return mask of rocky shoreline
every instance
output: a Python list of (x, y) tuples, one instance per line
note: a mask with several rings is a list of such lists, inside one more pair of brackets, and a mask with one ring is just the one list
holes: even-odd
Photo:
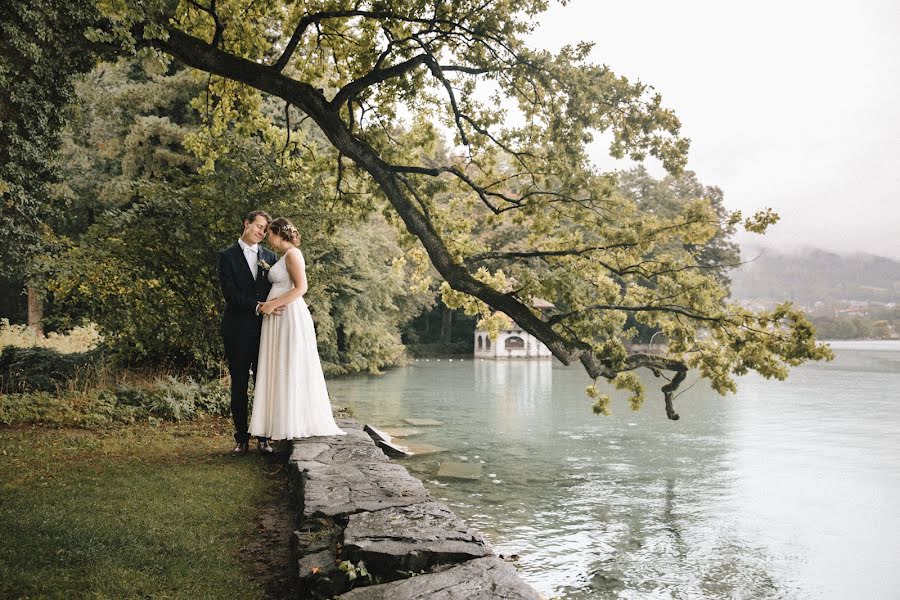
[(299, 510), (297, 528), (292, 537), (291, 552), (297, 575), (296, 598), (403, 599), (422, 598), (461, 599), (540, 599), (539, 595), (518, 576), (513, 566), (495, 555), (482, 536), (470, 528), (444, 505), (431, 498), (421, 483), (400, 465), (390, 461), (358, 422), (344, 418), (338, 422), (347, 435), (294, 440), (289, 462), (290, 490)]

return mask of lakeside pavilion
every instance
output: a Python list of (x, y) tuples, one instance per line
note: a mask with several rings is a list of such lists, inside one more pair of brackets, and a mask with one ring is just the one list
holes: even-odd
[[(524, 330), (509, 318), (511, 325), (506, 328), (502, 328), (495, 340), (491, 340), (486, 330), (476, 329), (474, 335), (474, 358), (501, 359), (549, 359), (553, 357), (545, 344)], [(542, 319), (546, 320), (548, 312), (554, 308), (554, 304), (542, 299), (534, 299), (532, 306), (540, 311)]]

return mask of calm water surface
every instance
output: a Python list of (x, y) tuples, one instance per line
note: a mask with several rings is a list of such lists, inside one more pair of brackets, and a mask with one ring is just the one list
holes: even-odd
[[(418, 427), (419, 434), (408, 440), (446, 447), (446, 453), (411, 458), (402, 463), (460, 516), (487, 536), (498, 553), (518, 555), (518, 572), (542, 594), (564, 598), (754, 598), (900, 598), (900, 342), (833, 343), (837, 358), (832, 362), (795, 368), (785, 383), (750, 376), (741, 379), (737, 395), (720, 397), (700, 381), (678, 398), (676, 406), (682, 417), (678, 423), (666, 420), (657, 381), (648, 376), (647, 402), (641, 411), (631, 413), (623, 396), (614, 401), (612, 417), (593, 416), (583, 388), (590, 382), (582, 369), (549, 362), (420, 361), (378, 377), (364, 376), (329, 381), (333, 403), (351, 406), (360, 420), (385, 427), (400, 426), (404, 417), (438, 419), (442, 427)], [(482, 478), (477, 481), (439, 481), (434, 474), (444, 460), (482, 463)]]

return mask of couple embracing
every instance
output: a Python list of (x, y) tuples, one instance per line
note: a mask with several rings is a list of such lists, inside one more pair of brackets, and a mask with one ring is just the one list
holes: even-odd
[[(241, 236), (237, 242), (219, 253), (218, 267), (220, 283), (225, 300), (222, 333), (231, 381), (231, 410), (235, 428), (235, 446), (231, 454), (240, 455), (248, 451), (250, 436), (256, 436), (260, 453), (273, 453), (270, 441), (315, 436), (344, 435), (334, 421), (318, 353), (312, 318), (303, 297), (308, 288), (304, 258), (299, 248), (300, 234), (287, 218), (272, 219), (265, 211), (252, 211), (245, 217)], [(251, 370), (255, 380), (252, 416), (248, 419), (248, 384)], [(259, 245), (268, 234), (269, 244), (280, 256)]]

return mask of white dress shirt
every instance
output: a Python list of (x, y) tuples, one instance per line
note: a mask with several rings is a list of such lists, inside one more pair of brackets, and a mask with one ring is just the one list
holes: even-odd
[(242, 249), (246, 260), (254, 279), (257, 277), (258, 267), (257, 263), (258, 259), (258, 244), (251, 245), (246, 244), (242, 239), (238, 239), (238, 243)]

